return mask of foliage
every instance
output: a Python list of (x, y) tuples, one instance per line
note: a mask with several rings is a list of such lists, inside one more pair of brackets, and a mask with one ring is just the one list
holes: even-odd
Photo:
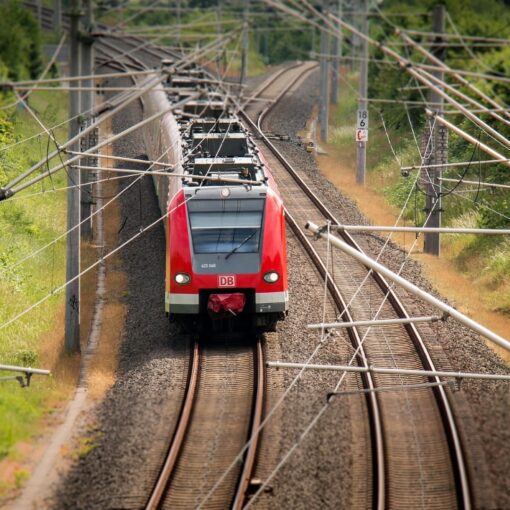
[[(390, 140), (396, 158), (404, 165), (419, 165), (421, 158), (414, 143), (413, 130), (420, 145), (425, 119), (422, 105), (408, 105), (408, 109), (400, 103), (369, 103), (370, 115), (370, 138), (367, 148), (368, 183), (373, 189), (382, 190), (388, 202), (403, 211), (404, 219), (422, 224), (425, 218), (425, 196), (422, 190), (417, 193), (413, 186), (415, 170), (406, 178), (400, 177), (399, 166), (392, 159), (386, 138)], [(510, 228), (510, 194), (506, 191), (490, 189), (482, 185), (459, 184), (461, 179), (477, 182), (508, 183), (508, 167), (503, 165), (481, 165), (470, 162), (492, 158), (450, 131), (448, 144), (449, 162), (468, 162), (444, 171), (442, 175), (458, 182), (443, 182), (442, 222), (443, 226), (460, 226), (494, 228)], [(477, 283), (484, 300), (490, 308), (506, 313), (510, 312), (510, 244), (501, 236), (478, 236), (453, 235), (442, 237), (443, 256), (449, 257), (464, 274)], [(481, 10), (478, 0), (446, 0), (446, 8), (460, 34), (507, 38), (510, 34), (510, 10), (497, 0), (487, 0)], [(428, 91), (415, 88), (419, 84), (399, 67), (372, 61), (369, 65), (369, 97), (410, 101), (423, 101)], [(510, 75), (510, 47), (480, 48), (470, 44), (470, 52), (461, 47), (448, 49), (447, 63), (455, 68), (490, 74)], [(353, 129), (357, 104), (357, 74), (351, 71), (340, 85), (341, 97), (331, 128), (331, 142), (344, 153), (353, 157)], [(401, 27), (424, 31), (431, 31), (431, 16), (408, 15), (412, 12), (430, 13), (436, 2), (432, 0), (386, 0), (382, 8), (385, 14)], [(402, 55), (416, 62), (423, 62), (423, 56), (409, 48), (402, 49), (400, 38), (394, 34), (394, 27), (383, 19), (374, 19), (370, 24), (370, 35), (381, 43), (391, 46)], [(507, 83), (469, 77), (470, 81), (502, 105), (510, 104), (510, 87)], [(449, 120), (481, 142), (500, 150), (494, 140), (461, 115), (449, 115)], [(510, 133), (509, 127), (485, 115), (484, 120), (509, 139)], [(390, 61), (380, 49), (371, 47), (369, 56)], [(447, 20), (446, 31), (455, 34), (453, 25)], [(391, 12), (405, 14), (392, 19)], [(380, 121), (381, 115), (384, 119), (387, 132)], [(471, 91), (461, 88), (462, 92), (471, 95)], [(347, 59), (343, 70), (347, 71)]]
[(5, 72), (6, 67), (9, 79), (16, 80), (27, 78), (35, 79), (40, 74), (42, 67), (41, 42), (41, 36), (39, 28), (33, 16), (28, 9), (24, 8), (19, 0), (0, 0), (0, 7), (2, 14), (0, 18), (0, 73)]
[(510, 198), (507, 193), (499, 196), (497, 198), (490, 201), (490, 206), (486, 199), (479, 208), (478, 226), (482, 228), (509, 228), (510, 224)]

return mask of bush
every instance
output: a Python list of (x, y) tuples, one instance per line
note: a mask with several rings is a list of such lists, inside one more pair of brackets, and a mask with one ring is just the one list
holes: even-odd
[(32, 13), (17, 0), (0, 0), (2, 16), (0, 16), (0, 72), (2, 67), (7, 68), (8, 77), (12, 80), (18, 80), (26, 77), (33, 79), (38, 77), (42, 68), (41, 39), (40, 29)]
[(502, 196), (490, 201), (490, 206), (485, 200), (482, 204), (479, 209), (478, 226), (481, 228), (509, 228), (510, 224), (510, 198), (507, 196)]

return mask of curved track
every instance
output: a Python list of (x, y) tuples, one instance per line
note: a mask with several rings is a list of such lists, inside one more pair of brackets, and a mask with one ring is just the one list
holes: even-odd
[[(432, 388), (424, 388), (411, 393), (407, 391), (376, 393), (377, 388), (405, 384), (398, 376), (368, 374), (364, 377), (372, 434), (373, 508), (471, 508), (470, 494), (459, 436), (446, 392), (439, 379), (418, 377), (407, 381), (414, 384), (437, 384)], [(148, 508), (188, 508), (191, 501), (199, 502), (216, 480), (217, 473), (228, 467), (260, 422), (263, 394), (262, 348), (258, 339), (255, 355), (252, 341), (234, 348), (226, 344), (204, 346), (200, 360), (200, 347), (196, 342), (190, 367), (187, 396), (162, 475), (149, 502)], [(260, 140), (259, 146), (270, 166), (286, 205), (288, 222), (321, 274), (326, 277), (326, 243), (312, 245), (302, 228), (307, 221), (340, 223), (313, 192), (305, 177), (301, 177), (261, 131), (264, 118), (283, 95), (299, 85), (316, 66), (306, 62), (282, 70), (262, 85), (257, 94), (262, 100), (250, 104), (242, 115), (252, 133)], [(370, 275), (359, 294), (358, 287), (367, 275), (366, 268), (337, 251), (334, 260), (335, 281), (328, 279), (328, 288), (342, 318), (347, 321), (380, 318), (409, 317), (404, 306), (381, 276)], [(349, 335), (354, 347), (358, 349), (357, 362), (362, 365), (405, 366), (431, 370), (435, 368), (421, 336), (413, 325), (349, 329)], [(98, 62), (123, 68), (147, 68), (146, 59), (156, 63), (166, 57), (176, 57), (173, 53), (128, 37), (122, 41), (116, 37), (116, 45), (101, 40), (96, 46), (104, 55)], [(256, 457), (256, 434), (245, 456), (244, 466), (231, 471), (212, 496), (209, 506), (242, 508)], [(343, 231), (341, 235), (350, 245), (360, 249), (352, 237)], [(43, 26), (49, 25), (49, 10), (42, 8)]]
[[(447, 394), (439, 379), (419, 377), (406, 381), (394, 376), (374, 376), (372, 381), (364, 380), (367, 389), (402, 385), (406, 383), (438, 385), (411, 392), (407, 391), (368, 393), (373, 439), (374, 493), (373, 508), (471, 508), (470, 493), (459, 436)], [(322, 273), (325, 275), (326, 243), (317, 244), (313, 249), (302, 227), (310, 220), (320, 225), (330, 221), (336, 224), (340, 223), (313, 192), (305, 177), (300, 175), (260, 130), (260, 115), (252, 118), (249, 110), (243, 116), (252, 133), (260, 138), (259, 147), (269, 163), (285, 203), (289, 224)], [(379, 318), (405, 318), (409, 316), (395, 293), (379, 275), (370, 275), (361, 292), (357, 292), (358, 287), (368, 274), (366, 268), (339, 252), (335, 252), (333, 270), (336, 283), (329, 281), (328, 286), (340, 312), (344, 311), (345, 301), (351, 302), (350, 313), (342, 316), (345, 321)], [(358, 363), (395, 367), (401, 366), (434, 370), (434, 365), (421, 336), (414, 325), (406, 327), (392, 326), (351, 329), (350, 336), (357, 346), (362, 338), (363, 346), (358, 355)], [(281, 74), (271, 85), (275, 89), (291, 91), (300, 83)], [(342, 236), (349, 244), (360, 249), (352, 237), (343, 231)], [(309, 70), (301, 70), (305, 77)]]

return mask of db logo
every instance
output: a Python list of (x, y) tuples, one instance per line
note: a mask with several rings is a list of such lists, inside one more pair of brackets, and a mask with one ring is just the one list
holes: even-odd
[(236, 283), (236, 280), (234, 275), (219, 275), (218, 278), (218, 286), (221, 287), (235, 287)]

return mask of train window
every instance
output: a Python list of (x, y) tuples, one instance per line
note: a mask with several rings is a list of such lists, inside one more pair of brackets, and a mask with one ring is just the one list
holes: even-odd
[(236, 200), (220, 201), (216, 200), (190, 201), (188, 205), (192, 239), (194, 252), (198, 254), (213, 253), (258, 253), (260, 245), (264, 200)]

